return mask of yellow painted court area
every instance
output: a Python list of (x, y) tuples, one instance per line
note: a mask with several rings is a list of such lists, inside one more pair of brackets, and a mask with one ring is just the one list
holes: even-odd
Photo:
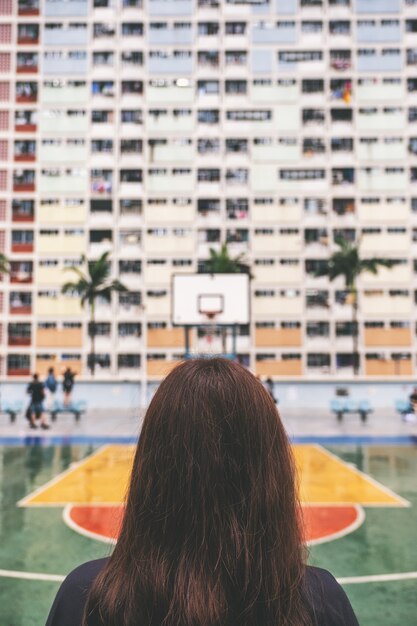
[[(108, 445), (98, 451), (54, 479), (25, 498), (19, 503), (23, 506), (63, 506), (67, 504), (99, 505), (104, 504), (121, 504), (124, 500), (133, 458), (134, 446), (126, 445)], [(367, 506), (406, 506), (407, 502), (374, 480), (339, 459), (318, 445), (295, 445), (294, 450), (300, 477), (301, 501), (308, 504), (361, 504)]]
[(300, 478), (300, 498), (303, 503), (312, 504), (360, 504), (366, 506), (407, 506), (408, 503), (384, 486), (319, 446), (311, 445), (295, 445), (294, 451)]
[(110, 445), (102, 448), (98, 451), (54, 479), (21, 501), (20, 505), (54, 505), (58, 506), (69, 504), (120, 504), (124, 501), (133, 459), (134, 446), (122, 445)]

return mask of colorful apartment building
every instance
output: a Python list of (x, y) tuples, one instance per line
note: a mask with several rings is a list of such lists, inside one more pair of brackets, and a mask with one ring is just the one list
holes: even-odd
[[(396, 266), (359, 279), (359, 320), (360, 374), (364, 377), (414, 376), (417, 372), (416, 304), (417, 300), (417, 0), (0, 0), (0, 249), (11, 261), (11, 276), (3, 276), (0, 288), (0, 376), (10, 380), (69, 366), (88, 378), (89, 316), (75, 297), (61, 295), (61, 284), (69, 279), (68, 267), (79, 265), (82, 253), (91, 261), (110, 250), (113, 271), (131, 290), (97, 306), (96, 378), (154, 380), (184, 353), (183, 330), (171, 327), (171, 273), (204, 271), (209, 250), (227, 242), (231, 256), (243, 253), (251, 268), (252, 324), (239, 328), (238, 357), (261, 375), (276, 377), (344, 378), (353, 373), (351, 304), (342, 282), (315, 277), (316, 271), (336, 248), (337, 236), (360, 242), (362, 254), (393, 259)], [(196, 349), (207, 350), (207, 331), (202, 327), (193, 336)], [(222, 343), (220, 336), (208, 334), (210, 342)]]

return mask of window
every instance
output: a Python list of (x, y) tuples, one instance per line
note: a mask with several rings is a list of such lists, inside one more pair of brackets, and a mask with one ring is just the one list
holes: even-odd
[(244, 35), (246, 31), (247, 26), (246, 22), (239, 21), (237, 22), (226, 22), (225, 29), (226, 36), (227, 35)]
[(122, 22), (121, 29), (122, 37), (141, 37), (143, 34), (143, 23), (139, 22)]
[(219, 66), (219, 52), (216, 50), (205, 50), (203, 51), (198, 51), (197, 57), (198, 61), (198, 65), (202, 67), (210, 67), (214, 68)]
[(272, 119), (272, 112), (269, 110), (230, 110), (226, 112), (226, 119), (233, 121), (253, 121), (257, 122), (262, 121), (268, 121)]
[(113, 111), (107, 110), (93, 110), (92, 113), (92, 122), (93, 124), (102, 123), (112, 123), (113, 121)]
[(292, 64), (302, 62), (315, 62), (323, 60), (323, 52), (316, 50), (307, 51), (295, 50), (290, 50), (288, 51), (284, 51), (278, 52), (278, 57), (279, 63), (288, 64)]
[(218, 109), (214, 109), (204, 110), (200, 109), (199, 111), (198, 109), (198, 122), (200, 123), (213, 125), (211, 124), (216, 124), (220, 121), (219, 120), (220, 113)]
[(125, 337), (134, 337), (139, 338), (141, 335), (141, 324), (136, 322), (125, 322), (118, 324), (118, 336), (122, 338)]
[(93, 139), (91, 142), (91, 153), (106, 153), (111, 154), (113, 151), (113, 139)]
[(93, 23), (93, 38), (97, 39), (102, 38), (112, 38), (115, 34), (115, 25), (112, 23)]
[(127, 292), (123, 292), (119, 293), (119, 304), (121, 308), (125, 309), (129, 309), (132, 307), (136, 307), (141, 306), (142, 297), (140, 292), (132, 291)]
[(88, 325), (88, 333), (90, 337), (94, 335), (95, 336), (106, 337), (110, 337), (111, 333), (111, 324), (107, 322), (97, 322), (93, 323), (89, 322)]
[(347, 20), (329, 20), (329, 31), (331, 35), (336, 35), (348, 36), (350, 33), (350, 29), (351, 23)]
[(324, 80), (320, 79), (306, 79), (302, 81), (302, 93), (312, 94), (317, 93), (324, 93)]
[(121, 55), (122, 66), (126, 67), (143, 66), (143, 51), (123, 51)]
[(101, 51), (99, 52), (93, 52), (93, 64), (95, 67), (106, 66), (114, 66), (114, 53), (110, 51)]
[(247, 80), (225, 80), (225, 93), (234, 95), (245, 94), (247, 93)]
[(342, 322), (336, 322), (336, 337), (354, 337), (358, 335), (358, 324), (350, 321), (346, 321)]
[(330, 358), (330, 354), (326, 353), (307, 353), (307, 367), (316, 369), (319, 368), (329, 368), (331, 360)]
[(142, 140), (138, 139), (121, 139), (120, 146), (120, 150), (121, 154), (137, 154), (142, 153), (143, 144)]
[(119, 204), (120, 210), (120, 215), (129, 216), (137, 216), (142, 214), (142, 199), (121, 199)]
[(199, 154), (218, 153), (220, 152), (220, 140), (218, 139), (200, 138), (202, 139), (198, 139), (198, 150)]
[(325, 123), (325, 109), (312, 109), (308, 108), (302, 110), (302, 119), (303, 125), (315, 124), (322, 125)]
[(310, 170), (300, 169), (292, 169), (290, 170), (286, 169), (284, 170), (280, 170), (279, 175), (280, 180), (292, 180), (296, 181), (315, 180), (322, 180), (326, 178), (326, 173), (324, 169), (314, 169)]
[(131, 259), (127, 260), (119, 260), (119, 274), (128, 274), (141, 275), (141, 268), (142, 262), (139, 260), (134, 260)]
[(142, 110), (137, 109), (133, 110), (125, 110), (121, 109), (121, 123), (123, 124), (125, 123), (139, 125), (143, 123), (143, 115)]
[(199, 182), (220, 182), (221, 170), (217, 168), (205, 169), (201, 168), (197, 170), (197, 178)]
[(322, 337), (327, 338), (330, 334), (330, 326), (329, 322), (317, 321), (308, 321), (306, 327), (306, 334), (308, 338), (313, 338)]
[(247, 60), (247, 52), (243, 50), (225, 50), (225, 64), (228, 66), (241, 66), (246, 64)]

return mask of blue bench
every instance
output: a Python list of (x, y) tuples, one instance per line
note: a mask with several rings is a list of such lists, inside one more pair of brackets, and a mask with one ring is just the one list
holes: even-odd
[(55, 401), (53, 406), (50, 410), (51, 418), (52, 421), (56, 421), (58, 414), (68, 413), (73, 414), (77, 423), (80, 419), (82, 414), (86, 412), (87, 408), (87, 403), (82, 400), (77, 401), (69, 404), (64, 404), (58, 401)]
[(336, 416), (338, 421), (342, 421), (345, 414), (358, 414), (362, 422), (366, 421), (369, 414), (373, 412), (373, 408), (368, 400), (360, 400), (358, 401), (347, 398), (335, 398), (331, 400), (330, 406), (331, 410)]
[(400, 399), (396, 399), (395, 402), (395, 408), (397, 412), (398, 413), (402, 416), (406, 415), (408, 413), (412, 412), (412, 408), (409, 401), (408, 400)]
[(23, 408), (23, 401), (8, 402), (6, 401), (1, 403), (0, 412), (9, 415), (11, 424), (15, 422), (17, 414), (21, 412)]

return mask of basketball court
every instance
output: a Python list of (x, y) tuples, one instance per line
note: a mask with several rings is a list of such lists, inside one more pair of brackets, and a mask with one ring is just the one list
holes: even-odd
[[(125, 436), (125, 443), (109, 441), (96, 445), (91, 437), (85, 440), (57, 437), (8, 440), (2, 438), (0, 447), (1, 471), (0, 623), (9, 626), (33, 626), (43, 624), (50, 604), (64, 574), (81, 562), (109, 554), (118, 532), (134, 446), (134, 438)], [(409, 437), (395, 444), (363, 445), (353, 437), (338, 445), (311, 443), (293, 443), (300, 477), (301, 499), (311, 563), (330, 569), (344, 585), (363, 625), (391, 626), (395, 622), (408, 626), (415, 625), (415, 601), (417, 589), (417, 551), (415, 547), (415, 530), (417, 526), (417, 448)]]
[[(26, 432), (19, 423), (0, 427), (0, 626), (37, 626), (43, 624), (60, 583), (68, 572), (82, 562), (110, 554), (119, 532), (134, 447), (140, 427), (138, 415), (96, 414), (76, 424), (61, 421), (45, 436)], [(329, 416), (300, 415), (285, 424), (292, 435), (299, 477), (305, 540), (309, 548), (311, 563), (329, 569), (345, 587), (362, 626), (391, 626), (395, 623), (407, 626), (416, 625), (417, 569), (416, 531), (417, 527), (417, 439), (413, 430), (387, 433), (387, 424), (392, 429), (392, 416), (370, 420), (358, 434), (353, 423), (336, 424)], [(231, 359), (237, 354), (237, 326), (249, 323), (249, 277), (241, 275), (176, 275), (173, 279), (173, 324), (184, 328), (186, 356), (219, 352)]]

